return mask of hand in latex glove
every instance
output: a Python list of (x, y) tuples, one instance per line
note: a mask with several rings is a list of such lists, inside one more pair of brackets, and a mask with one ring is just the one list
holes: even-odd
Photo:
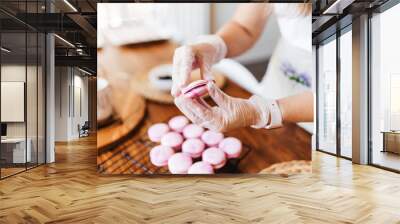
[(196, 42), (196, 44), (183, 46), (176, 49), (174, 54), (173, 61), (173, 70), (172, 79), (173, 83), (171, 93), (174, 97), (179, 96), (181, 92), (181, 88), (189, 84), (190, 80), (190, 75), (193, 69), (200, 68), (200, 72), (202, 76), (202, 79), (209, 80), (213, 80), (211, 69), (212, 65), (216, 63), (223, 58), (224, 58), (227, 52), (227, 48), (225, 43), (219, 36), (215, 35), (210, 35), (206, 36), (201, 36)]
[(209, 82), (207, 86), (210, 95), (217, 105), (217, 106), (212, 107), (205, 102), (202, 98), (195, 98), (193, 99), (187, 98), (182, 95), (176, 98), (175, 99), (175, 103), (182, 112), (194, 123), (208, 129), (215, 131), (225, 131), (241, 127), (252, 126), (256, 128), (266, 127), (269, 117), (269, 107), (267, 102), (260, 97), (255, 95), (248, 99), (244, 99), (231, 97), (222, 92), (213, 82)]

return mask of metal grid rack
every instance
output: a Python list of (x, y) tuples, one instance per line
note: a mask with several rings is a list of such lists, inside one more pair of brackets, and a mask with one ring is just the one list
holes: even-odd
[[(146, 174), (170, 174), (167, 167), (157, 167), (151, 164), (149, 157), (150, 150), (158, 144), (149, 140), (146, 132), (144, 134), (135, 139), (129, 139), (111, 150), (103, 153), (104, 154), (108, 154), (106, 159), (98, 165), (98, 171), (102, 174), (137, 174), (141, 175)], [(238, 173), (240, 172), (238, 168), (240, 163), (251, 151), (251, 147), (246, 144), (243, 144), (243, 150), (241, 156), (236, 159), (229, 159), (224, 167), (216, 171), (216, 173)], [(98, 156), (104, 156), (103, 154)]]

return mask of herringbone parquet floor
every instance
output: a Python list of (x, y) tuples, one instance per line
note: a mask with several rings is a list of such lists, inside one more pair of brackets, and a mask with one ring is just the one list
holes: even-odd
[(307, 176), (298, 176), (282, 177), (269, 175), (259, 176), (234, 176), (203, 178), (154, 178), (121, 176), (99, 177), (96, 172), (96, 150), (94, 138), (88, 138), (83, 141), (57, 145), (57, 163), (40, 167), (10, 178), (0, 181), (0, 223), (146, 223), (323, 223), (400, 223), (400, 175), (381, 170), (373, 167), (353, 165), (348, 161), (315, 152), (313, 164), (314, 174)]

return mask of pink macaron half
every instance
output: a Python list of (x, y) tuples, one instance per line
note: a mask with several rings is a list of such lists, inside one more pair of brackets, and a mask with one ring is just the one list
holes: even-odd
[(214, 170), (211, 164), (208, 163), (203, 161), (198, 161), (191, 166), (188, 171), (188, 174), (214, 174)]
[(169, 158), (168, 163), (168, 167), (169, 171), (173, 174), (187, 174), (189, 169), (191, 166), (193, 162), (191, 157), (188, 154), (184, 153), (176, 153)]
[(224, 139), (219, 143), (219, 148), (223, 150), (227, 156), (228, 159), (233, 158), (238, 158), (240, 155), (242, 151), (242, 144), (240, 140), (234, 137), (228, 137)]
[(154, 142), (160, 142), (163, 135), (164, 135), (169, 132), (170, 129), (168, 125), (164, 123), (158, 123), (153, 125), (148, 129), (148, 131), (147, 132), (150, 140)]
[(200, 158), (205, 148), (205, 144), (199, 139), (193, 138), (191, 139), (187, 139), (182, 145), (182, 152), (189, 154), (192, 158)]
[(171, 148), (167, 146), (159, 145), (154, 147), (153, 147), (150, 152), (150, 160), (153, 165), (160, 167), (168, 165), (168, 161), (171, 156), (174, 155), (175, 151)]
[(191, 83), (184, 88), (182, 89), (182, 93), (185, 97), (192, 98), (200, 97), (204, 96), (207, 92), (207, 85), (208, 81), (206, 80), (196, 80)]
[(200, 138), (204, 131), (204, 129), (202, 127), (195, 124), (188, 124), (183, 130), (183, 134), (185, 138)]
[(217, 146), (223, 140), (224, 136), (223, 134), (219, 132), (215, 132), (210, 130), (206, 130), (202, 135), (201, 138), (206, 145), (210, 147)]
[(212, 165), (214, 169), (218, 169), (223, 167), (226, 163), (226, 156), (224, 152), (220, 149), (216, 147), (212, 147), (205, 150), (202, 155), (202, 160)]
[(162, 136), (161, 140), (161, 144), (167, 146), (168, 146), (176, 150), (178, 150), (180, 149), (184, 139), (183, 138), (181, 134), (176, 132), (169, 132)]
[(179, 115), (174, 117), (169, 120), (168, 124), (171, 129), (177, 132), (182, 132), (185, 126), (189, 124), (189, 120), (184, 116), (183, 115)]

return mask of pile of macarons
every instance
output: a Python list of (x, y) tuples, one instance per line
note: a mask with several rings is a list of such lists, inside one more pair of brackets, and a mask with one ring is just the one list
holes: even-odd
[(205, 129), (195, 124), (190, 123), (188, 119), (183, 115), (173, 117), (168, 123), (158, 123), (151, 126), (148, 130), (148, 138), (152, 141), (160, 144), (152, 148), (150, 152), (150, 160), (152, 164), (158, 167), (168, 167), (171, 174), (213, 174), (218, 169), (222, 168), (226, 163), (228, 159), (238, 158), (242, 151), (242, 144), (239, 139), (232, 137), (226, 137), (221, 133)]

